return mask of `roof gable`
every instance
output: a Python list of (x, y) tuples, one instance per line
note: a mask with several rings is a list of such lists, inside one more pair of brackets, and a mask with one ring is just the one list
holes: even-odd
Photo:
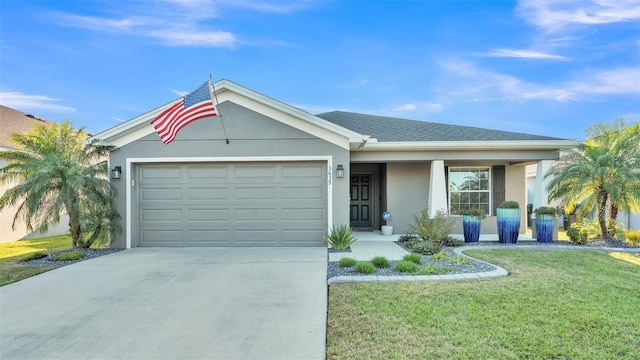
[[(351, 143), (359, 143), (365, 141), (369, 138), (355, 132), (315, 116), (304, 111), (256, 92), (227, 80), (222, 80), (214, 84), (218, 103), (229, 101), (270, 117), (285, 124), (347, 149)], [(93, 137), (120, 147), (155, 132), (150, 122), (160, 113), (177, 102), (177, 99), (98, 134)]]

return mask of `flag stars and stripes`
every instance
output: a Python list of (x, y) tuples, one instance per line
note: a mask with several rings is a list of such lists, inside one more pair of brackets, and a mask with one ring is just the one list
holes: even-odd
[(155, 118), (151, 122), (161, 139), (165, 145), (171, 143), (175, 138), (180, 130), (192, 122), (208, 117), (217, 116), (217, 110), (214, 105), (209, 88), (211, 82), (207, 81), (191, 93), (185, 96), (179, 101), (161, 113)]

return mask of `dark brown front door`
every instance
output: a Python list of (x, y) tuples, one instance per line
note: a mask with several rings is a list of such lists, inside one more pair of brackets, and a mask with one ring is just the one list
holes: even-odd
[(351, 178), (351, 189), (350, 193), (351, 199), (351, 206), (350, 225), (355, 228), (372, 228), (372, 218), (371, 220), (372, 206), (371, 198), (372, 192), (371, 175), (353, 175)]

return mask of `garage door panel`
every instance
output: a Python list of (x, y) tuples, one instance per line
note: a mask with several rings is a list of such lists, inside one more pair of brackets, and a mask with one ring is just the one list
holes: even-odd
[(141, 200), (146, 201), (152, 201), (157, 200), (161, 201), (176, 200), (182, 200), (182, 189), (178, 188), (146, 188), (141, 191)]
[(247, 166), (242, 165), (234, 167), (235, 171), (234, 173), (236, 178), (258, 178), (271, 179), (275, 178), (275, 171), (274, 167), (270, 166), (261, 166), (263, 165), (255, 166)]
[(165, 242), (165, 243), (170, 242), (180, 242), (182, 238), (182, 230), (143, 230), (142, 233), (142, 239), (141, 239), (143, 243), (152, 241), (153, 243), (160, 242), (160, 243)]
[(160, 222), (171, 221), (182, 222), (182, 209), (157, 209), (155, 210), (143, 210), (141, 213), (141, 217), (143, 221), (154, 222)]
[(142, 169), (142, 178), (148, 181), (156, 179), (164, 179), (162, 180), (171, 179), (179, 179), (182, 175), (182, 171), (180, 167), (174, 166), (149, 166)]
[(324, 209), (320, 208), (313, 209), (303, 208), (288, 208), (282, 210), (282, 217), (284, 222), (293, 221), (311, 221), (315, 220), (324, 222), (325, 219), (324, 214)]
[(138, 222), (139, 246), (323, 246), (322, 236), (327, 227), (327, 197), (326, 164), (321, 162), (269, 163), (231, 163), (161, 164), (141, 165), (138, 174)]
[(187, 192), (188, 196), (187, 199), (191, 201), (193, 200), (196, 201), (219, 200), (224, 200), (229, 198), (228, 188), (222, 187), (199, 187), (197, 188), (188, 188)]
[(324, 189), (320, 187), (283, 187), (282, 192), (282, 199), (315, 199), (319, 200), (324, 198)]
[(229, 230), (192, 230), (188, 231), (189, 237), (190, 242), (207, 243), (212, 243), (219, 246), (226, 246), (230, 245), (229, 238)]
[(228, 209), (188, 209), (189, 219), (192, 222), (199, 221), (203, 221), (213, 223), (227, 222), (230, 220), (229, 213)]
[(235, 188), (235, 199), (241, 200), (244, 199), (265, 199), (274, 200), (276, 197), (276, 189), (272, 187), (251, 187), (241, 186)]

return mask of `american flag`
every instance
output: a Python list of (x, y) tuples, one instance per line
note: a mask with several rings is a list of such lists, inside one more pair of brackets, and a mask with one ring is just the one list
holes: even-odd
[(207, 81), (191, 93), (185, 96), (178, 102), (161, 113), (155, 118), (151, 122), (161, 139), (165, 145), (171, 143), (181, 129), (190, 123), (200, 119), (217, 115), (217, 111), (213, 103), (209, 89), (210, 83), (211, 82)]

